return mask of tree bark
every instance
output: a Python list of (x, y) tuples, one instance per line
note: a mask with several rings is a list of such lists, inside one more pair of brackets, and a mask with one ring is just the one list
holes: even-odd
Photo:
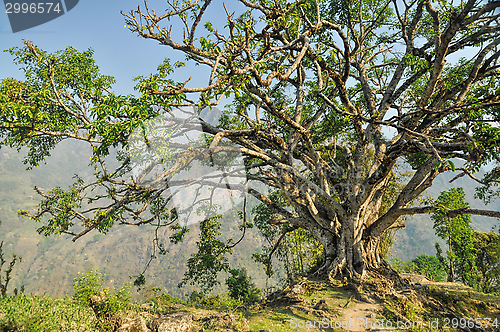
[(378, 247), (380, 241), (380, 237), (372, 237), (368, 239), (363, 239), (362, 228), (358, 232), (354, 226), (362, 222), (352, 217), (341, 223), (340, 229), (325, 229), (320, 227), (318, 223), (309, 223), (307, 229), (323, 246), (323, 263), (319, 269), (314, 273), (315, 276), (325, 278), (325, 277), (334, 278), (361, 279), (365, 276), (367, 269), (379, 269), (381, 262)]

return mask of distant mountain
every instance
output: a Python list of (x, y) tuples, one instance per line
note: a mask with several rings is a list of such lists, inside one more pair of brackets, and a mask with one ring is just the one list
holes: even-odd
[[(12, 149), (0, 148), (0, 240), (5, 242), (4, 247), (9, 255), (15, 253), (23, 257), (23, 261), (16, 266), (11, 287), (25, 286), (28, 293), (47, 293), (53, 296), (61, 296), (72, 291), (71, 285), (78, 272), (87, 269), (97, 268), (106, 275), (107, 286), (119, 286), (124, 282), (130, 281), (129, 276), (140, 274), (151, 254), (154, 231), (153, 226), (143, 226), (136, 228), (129, 226), (114, 227), (106, 236), (94, 231), (73, 243), (67, 234), (56, 237), (43, 237), (35, 231), (41, 225), (29, 220), (18, 217), (16, 211), (20, 209), (32, 209), (39, 201), (39, 197), (33, 190), (34, 185), (47, 190), (56, 186), (67, 188), (72, 182), (73, 175), (77, 174), (84, 178), (91, 176), (93, 170), (86, 166), (91, 154), (87, 145), (73, 141), (64, 141), (56, 148), (46, 162), (31, 171), (27, 171), (21, 161), (24, 154)], [(148, 282), (169, 291), (173, 295), (182, 296), (195, 288), (189, 286), (178, 290), (177, 285), (184, 273), (186, 261), (194, 251), (198, 232), (197, 225), (191, 225), (191, 231), (182, 245), (172, 245), (168, 243), (169, 233), (165, 230), (160, 231), (160, 237), (171, 252), (153, 261), (146, 275)], [(422, 253), (435, 254), (433, 244), (437, 241), (429, 215), (410, 218), (406, 222), (407, 227), (397, 232), (397, 241), (392, 249), (393, 256), (407, 261)], [(235, 267), (246, 267), (258, 287), (264, 287), (266, 280), (262, 267), (251, 259), (251, 255), (262, 247), (264, 240), (253, 230), (249, 230), (244, 240), (236, 247), (230, 263)], [(472, 207), (485, 208), (483, 203), (473, 199), (475, 183), (464, 177), (449, 185), (452, 174), (444, 174), (437, 178), (434, 185), (429, 191), (430, 195), (437, 197), (441, 191), (454, 187), (463, 187)], [(240, 233), (237, 218), (229, 215), (222, 223), (222, 233), (227, 237), (237, 238)], [(481, 231), (489, 231), (499, 221), (490, 218), (472, 217), (474, 228)], [(494, 202), (486, 208), (500, 210), (499, 202)], [(249, 205), (257, 204), (253, 200)]]
[[(71, 141), (61, 143), (53, 152), (47, 163), (27, 172), (21, 161), (23, 154), (13, 149), (0, 148), (0, 230), (0, 241), (5, 241), (4, 248), (8, 255), (15, 253), (24, 258), (14, 270), (15, 274), (11, 282), (12, 288), (25, 285), (26, 292), (41, 293), (46, 292), (53, 296), (61, 296), (72, 291), (72, 283), (78, 272), (97, 268), (104, 274), (108, 287), (119, 286), (124, 282), (130, 281), (129, 276), (140, 275), (152, 253), (152, 243), (154, 236), (154, 226), (120, 226), (114, 227), (106, 236), (94, 231), (73, 243), (70, 236), (46, 237), (39, 235), (35, 230), (42, 225), (17, 216), (17, 210), (34, 208), (40, 199), (33, 189), (35, 185), (43, 189), (48, 189), (58, 186), (66, 188), (71, 184), (73, 175), (77, 174), (84, 178), (92, 176), (92, 170), (87, 166), (90, 156), (87, 144)], [(198, 226), (193, 224), (183, 244), (171, 245), (167, 239), (170, 235), (165, 228), (160, 231), (159, 236), (170, 252), (164, 256), (160, 256), (152, 262), (146, 274), (147, 282), (166, 289), (173, 295), (182, 296), (196, 288), (188, 286), (182, 289), (176, 287), (183, 276), (187, 260), (194, 251), (198, 232)], [(232, 267), (246, 267), (249, 273), (254, 279), (259, 287), (264, 287), (265, 275), (262, 267), (251, 259), (251, 255), (262, 247), (262, 239), (252, 230), (248, 230), (245, 238), (236, 248), (231, 260)], [(239, 236), (238, 219), (228, 217), (222, 221), (222, 235), (227, 238)]]

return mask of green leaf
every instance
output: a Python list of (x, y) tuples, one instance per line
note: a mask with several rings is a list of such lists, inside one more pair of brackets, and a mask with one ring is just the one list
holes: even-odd
[(450, 160), (448, 160), (448, 164), (449, 164), (453, 172), (454, 170), (455, 172), (455, 167), (454, 163)]

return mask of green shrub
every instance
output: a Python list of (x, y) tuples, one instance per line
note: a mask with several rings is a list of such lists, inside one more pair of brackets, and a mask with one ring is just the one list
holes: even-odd
[(413, 259), (411, 263), (413, 270), (417, 273), (425, 276), (433, 281), (439, 282), (444, 280), (446, 275), (446, 271), (445, 270), (440, 263), (439, 259), (435, 256), (430, 255), (422, 254)]
[(77, 302), (82, 305), (91, 308), (94, 312), (97, 319), (96, 325), (99, 330), (104, 331), (113, 331), (120, 325), (122, 313), (129, 307), (131, 298), (130, 287), (126, 284), (117, 290), (113, 291), (102, 287), (102, 274), (96, 271), (87, 271), (84, 273), (79, 273), (78, 277), (74, 279), (74, 297)]
[(182, 300), (167, 293), (162, 293), (158, 295), (152, 301), (158, 305), (162, 305), (181, 304), (185, 304), (186, 302)]
[(98, 270), (92, 271), (93, 270), (82, 273), (80, 271), (74, 281), (73, 287), (74, 291), (74, 299), (80, 303), (86, 306), (91, 306), (91, 300), (93, 296), (98, 296), (103, 289), (101, 284), (102, 280), (102, 274), (97, 271)]
[[(201, 305), (212, 309), (217, 308), (215, 309), (223, 308), (227, 310), (231, 310), (234, 308), (243, 304), (243, 301), (239, 299), (234, 299), (227, 295), (229, 294), (223, 294), (219, 295), (207, 295), (197, 299), (196, 303)], [(198, 295), (202, 295), (199, 292)]]
[(423, 254), (418, 256), (411, 261), (407, 262), (404, 262), (397, 258), (391, 263), (392, 268), (399, 273), (404, 273), (402, 272), (417, 274), (422, 275), (433, 281), (438, 282), (443, 281), (446, 276), (446, 272), (442, 266), (439, 260), (436, 256)]
[(189, 302), (192, 303), (197, 304), (195, 303), (200, 303), (200, 302), (203, 298), (203, 293), (196, 291), (192, 291), (190, 295), (189, 296)]
[(143, 287), (137, 292), (140, 296), (139, 300), (141, 304), (142, 303), (147, 303), (151, 302), (160, 295), (161, 291), (161, 288), (152, 285), (148, 285)]
[(231, 276), (226, 279), (226, 284), (229, 289), (229, 294), (231, 298), (240, 300), (247, 304), (255, 302), (260, 298), (261, 291), (255, 285), (247, 274), (247, 270), (243, 268), (241, 269), (230, 269)]
[(202, 305), (203, 305), (214, 308), (223, 307), (226, 305), (219, 295), (208, 295), (210, 296), (205, 296), (201, 299), (199, 303)]
[(27, 296), (23, 294), (17, 296), (12, 296), (0, 298), (0, 331), (37, 331), (41, 332), (50, 331), (97, 331), (96, 326), (96, 320), (92, 310), (79, 304), (71, 298), (55, 299), (45, 296)]

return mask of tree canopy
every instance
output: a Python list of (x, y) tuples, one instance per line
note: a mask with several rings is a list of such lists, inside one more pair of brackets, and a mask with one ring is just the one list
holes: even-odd
[[(228, 12), (221, 2), (201, 1), (167, 1), (170, 8), (160, 16), (144, 2), (144, 7), (123, 14), (130, 31), (185, 54), (186, 60), (211, 69), (204, 86), (193, 86), (186, 71), (186, 81), (176, 82), (168, 76), (175, 70), (182, 72), (183, 63), (165, 60), (154, 74), (137, 78), (138, 96), (121, 96), (112, 92), (113, 78), (100, 73), (92, 58), (92, 51), (79, 52), (72, 48), (51, 54), (26, 41), (24, 47), (9, 50), (25, 73), (25, 80), (6, 78), (0, 82), (0, 144), (28, 150), (25, 161), (30, 168), (38, 165), (62, 139), (75, 139), (88, 142), (93, 150), (94, 181), (79, 179), (69, 189), (36, 190), (43, 198), (36, 212), (21, 212), (44, 223), (40, 231), (46, 234), (69, 233), (77, 239), (94, 229), (104, 233), (116, 224), (175, 225), (178, 213), (169, 204), (178, 192), (171, 188), (224, 188), (257, 198), (268, 210), (268, 225), (286, 232), (302, 227), (323, 245), (323, 264), (317, 273), (341, 274), (353, 278), (362, 277), (367, 268), (377, 268), (383, 263), (377, 250), (383, 233), (401, 225), (401, 216), (440, 211), (451, 217), (466, 213), (500, 218), (500, 212), (467, 208), (444, 209), (435, 205), (417, 206), (413, 204), (439, 174), (450, 171), (475, 179), (482, 188), (478, 193), (485, 199), (498, 194), (500, 122), (498, 65), (500, 36), (498, 1), (447, 1), (255, 0), (240, 0), (243, 10), (237, 14)], [(132, 148), (129, 139), (135, 129), (143, 133), (145, 144), (138, 149), (145, 152), (153, 136), (170, 149), (150, 158), (130, 177), (137, 164), (130, 155)], [(224, 161), (215, 168), (232, 176), (223, 181), (213, 174), (190, 173), (189, 177), (179, 179), (174, 176), (196, 163), (208, 163), (217, 152)], [(412, 166), (411, 175), (385, 208), (380, 209), (396, 166), (404, 162)], [(227, 17), (224, 29), (216, 29), (205, 16), (208, 6), (216, 6)], [(216, 124), (198, 115), (220, 104), (224, 99), (230, 103)], [(168, 128), (159, 135), (148, 136), (148, 120), (165, 117), (157, 128)], [(198, 130), (203, 138), (192, 144), (176, 139), (188, 130)], [(473, 175), (484, 165), (494, 166), (482, 180)], [(210, 194), (201, 210), (214, 209)], [(192, 112), (184, 117), (174, 116), (179, 110)], [(110, 162), (116, 151), (117, 167)], [(238, 177), (242, 182), (228, 183)]]
[(477, 250), (476, 257), (476, 266), (480, 273), (480, 282), (479, 286), (482, 291), (486, 293), (489, 292), (498, 292), (500, 284), (500, 235), (494, 232), (484, 233), (473, 231), (474, 246)]
[(471, 225), (471, 219), (469, 215), (458, 215), (452, 218), (446, 215), (446, 211), (450, 209), (456, 210), (469, 207), (469, 204), (464, 201), (465, 195), (463, 188), (451, 188), (450, 190), (442, 192), (435, 203), (438, 207), (437, 211), (430, 217), (434, 222), (434, 228), (437, 236), (446, 241), (448, 248), (446, 254), (446, 258), (442, 256), (442, 251), (438, 242), (435, 243), (438, 257), (448, 275), (448, 281), (455, 282), (455, 273), (459, 276), (461, 281), (465, 284), (472, 287), (477, 287), (478, 278), (477, 277), (478, 272), (475, 264), (476, 258), (476, 248), (474, 247), (473, 232)]

